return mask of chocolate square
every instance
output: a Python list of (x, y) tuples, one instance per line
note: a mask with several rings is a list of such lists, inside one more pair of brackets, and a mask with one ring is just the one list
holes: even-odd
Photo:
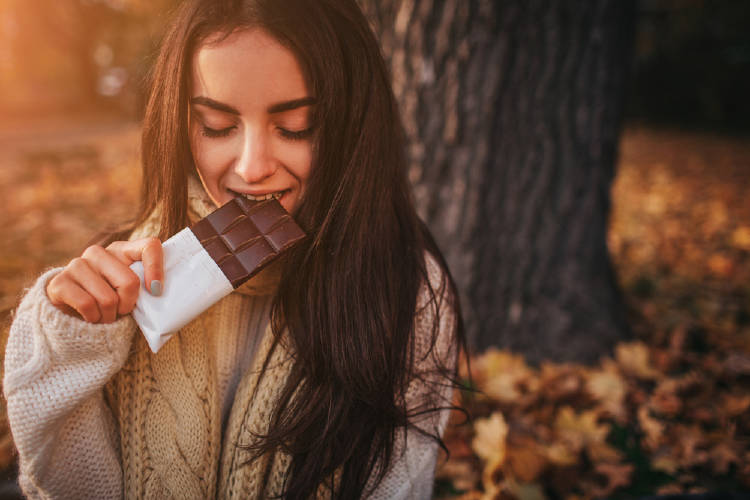
[(304, 233), (292, 218), (288, 217), (287, 219), (274, 227), (270, 232), (265, 235), (268, 241), (276, 252), (281, 252), (298, 240), (304, 237)]
[(206, 218), (218, 234), (224, 233), (227, 229), (240, 220), (246, 218), (246, 214), (245, 213), (235, 199), (233, 199), (210, 214)]
[(263, 236), (252, 223), (245, 223), (241, 224), (236, 224), (225, 233), (221, 235), (222, 240), (227, 244), (227, 246), (231, 251), (236, 252), (241, 247), (245, 246), (251, 242)]

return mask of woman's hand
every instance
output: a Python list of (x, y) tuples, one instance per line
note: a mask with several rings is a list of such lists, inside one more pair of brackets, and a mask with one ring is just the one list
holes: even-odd
[(88, 247), (81, 256), (72, 260), (63, 271), (50, 280), (46, 288), (46, 292), (52, 304), (67, 314), (81, 317), (86, 321), (93, 323), (111, 323), (121, 316), (129, 313), (134, 309), (140, 286), (139, 278), (128, 266), (138, 260), (143, 261), (146, 287), (152, 295), (161, 295), (163, 279), (163, 253), (160, 240), (156, 238), (145, 238), (137, 240), (113, 242), (105, 248), (95, 245)]

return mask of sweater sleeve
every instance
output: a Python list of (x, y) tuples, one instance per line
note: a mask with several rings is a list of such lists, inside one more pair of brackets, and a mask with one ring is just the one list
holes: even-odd
[(122, 367), (128, 356), (136, 326), (131, 316), (127, 315), (109, 324), (93, 324), (65, 314), (52, 305), (46, 294), (46, 283), (62, 270), (58, 268), (45, 272), (28, 291), (15, 312), (6, 349), (3, 389), (7, 402), (8, 419), (20, 459), (19, 483), (27, 496), (35, 498), (120, 498), (122, 494), (122, 477), (115, 422), (103, 395), (103, 386)]
[[(426, 263), (431, 287), (434, 293), (435, 302), (430, 300), (432, 296), (426, 286), (422, 287), (418, 299), (415, 320), (415, 376), (407, 388), (406, 399), (407, 410), (414, 416), (410, 419), (412, 425), (406, 431), (397, 433), (394, 445), (394, 459), (380, 484), (368, 498), (372, 500), (418, 500), (431, 498), (439, 445), (432, 436), (442, 436), (448, 421), (452, 404), (453, 384), (445, 376), (456, 371), (456, 316), (446, 277), (435, 260), (427, 255)], [(425, 407), (441, 409), (435, 411), (419, 412)]]

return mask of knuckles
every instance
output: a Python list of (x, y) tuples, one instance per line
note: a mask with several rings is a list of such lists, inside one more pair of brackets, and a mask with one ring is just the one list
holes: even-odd
[(99, 310), (96, 302), (90, 295), (86, 298), (82, 298), (79, 302), (75, 307), (80, 313), (87, 321), (94, 322), (98, 321), (99, 317)]
[(76, 257), (71, 260), (67, 266), (68, 270), (73, 271), (80, 271), (88, 267), (88, 265), (83, 257)]
[(108, 310), (116, 308), (118, 304), (119, 300), (116, 294), (112, 293), (113, 294), (107, 294), (106, 296), (99, 299), (99, 303), (103, 308)]
[(126, 280), (120, 288), (122, 292), (130, 296), (136, 295), (140, 287), (140, 281), (138, 277), (135, 273), (131, 272)]
[(106, 249), (108, 251), (116, 250), (123, 242), (119, 241), (114, 241), (107, 246)]
[(100, 245), (91, 245), (85, 249), (82, 255), (83, 258), (92, 259), (102, 255), (106, 250)]

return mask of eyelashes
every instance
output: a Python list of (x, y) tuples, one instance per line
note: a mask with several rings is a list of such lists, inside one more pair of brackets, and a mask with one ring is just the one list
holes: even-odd
[[(285, 129), (281, 127), (276, 127), (280, 135), (287, 140), (296, 141), (307, 139), (312, 135), (313, 127), (302, 130), (296, 131)], [(227, 136), (237, 127), (233, 126), (222, 129), (215, 129), (205, 126), (201, 126), (201, 134), (209, 138), (222, 138)]]
[(313, 131), (313, 127), (298, 131), (293, 131), (289, 130), (279, 127), (277, 129), (281, 135), (283, 137), (289, 140), (293, 140), (294, 141), (307, 139), (311, 136)]
[(211, 138), (217, 138), (226, 137), (236, 127), (230, 127), (223, 129), (213, 129), (202, 125), (201, 130), (202, 135)]

